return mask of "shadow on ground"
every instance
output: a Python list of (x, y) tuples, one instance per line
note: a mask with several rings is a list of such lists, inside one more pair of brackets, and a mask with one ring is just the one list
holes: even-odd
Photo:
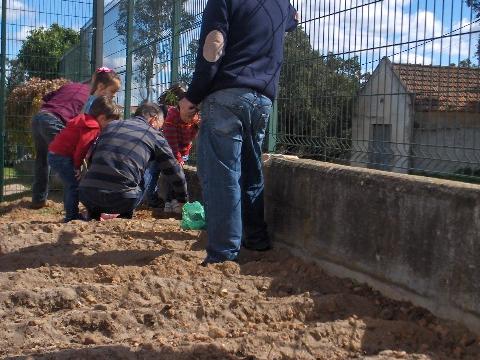
[(208, 360), (220, 360), (255, 359), (255, 357), (238, 357), (215, 345), (201, 345), (190, 347), (183, 349), (175, 349), (168, 347), (157, 349), (156, 350), (144, 348), (134, 351), (124, 346), (118, 345), (112, 346), (103, 346), (92, 348), (65, 350), (56, 352), (36, 354), (25, 356), (8, 357), (4, 359), (15, 360), (82, 360), (105, 359), (114, 360), (118, 359), (127, 360), (156, 360), (160, 359), (165, 360), (185, 360), (189, 359)]
[(1, 255), (0, 268), (0, 272), (11, 272), (24, 269), (41, 267), (46, 264), (67, 267), (73, 267), (90, 268), (99, 265), (136, 266), (143, 266), (160, 256), (173, 252), (167, 249), (163, 249), (159, 251), (145, 250), (116, 250), (99, 252), (89, 255), (76, 251), (84, 246), (73, 243), (76, 234), (72, 232), (63, 231), (59, 234), (57, 243), (52, 243), (29, 246), (13, 252)]

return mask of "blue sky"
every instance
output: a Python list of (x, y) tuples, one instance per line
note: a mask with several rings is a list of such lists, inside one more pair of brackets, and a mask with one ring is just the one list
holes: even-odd
[[(359, 56), (364, 69), (373, 70), (383, 56), (387, 56), (394, 62), (405, 62), (421, 64), (446, 65), (468, 58), (478, 61), (474, 54), (480, 28), (479, 23), (475, 21), (475, 15), (465, 4), (465, 0), (385, 0), (381, 1), (369, 0), (328, 0), (324, 1), (308, 0), (293, 0), (292, 2), (299, 12), (302, 24), (310, 36), (312, 46), (323, 53), (330, 52), (347, 57), (354, 55)], [(432, 42), (424, 40), (435, 38)]]
[[(480, 31), (480, 27), (474, 16), (463, 0), (376, 0), (291, 0), (292, 4), (298, 9), (304, 27), (310, 36), (313, 47), (324, 52), (330, 51), (347, 57), (355, 54), (364, 58), (363, 64), (385, 55), (392, 57), (392, 61), (413, 62), (428, 64), (447, 64), (467, 57), (474, 58), (473, 53), (479, 34), (470, 32)], [(92, 0), (8, 0), (7, 22), (8, 26), (8, 52), (10, 56), (15, 55), (31, 28), (42, 26), (48, 27), (54, 22), (79, 30), (91, 16)], [(453, 36), (449, 36), (424, 44), (422, 39), (434, 37), (438, 38), (452, 32)], [(191, 7), (200, 1), (190, 0), (186, 6)]]
[(48, 27), (53, 23), (57, 23), (63, 26), (79, 30), (91, 16), (92, 12), (92, 0), (7, 0), (7, 55), (10, 59), (17, 54), (22, 44), (22, 41), (27, 37), (30, 30), (43, 26)]

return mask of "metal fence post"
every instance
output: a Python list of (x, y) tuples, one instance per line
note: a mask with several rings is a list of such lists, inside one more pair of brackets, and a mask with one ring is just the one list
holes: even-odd
[(7, 0), (2, 0), (2, 7), (1, 30), (1, 43), (0, 66), (1, 70), (0, 79), (0, 202), (2, 202), (4, 197), (4, 193), (5, 173), (4, 168), (5, 164), (4, 160), (5, 140), (5, 106), (6, 84), (6, 20), (7, 4)]
[(126, 119), (130, 117), (131, 97), (131, 90), (133, 70), (133, 20), (134, 16), (135, 0), (128, 0), (127, 26), (127, 46), (126, 51), (127, 59), (126, 63), (125, 86), (125, 90), (124, 113), (124, 118)]
[(179, 74), (180, 50), (180, 25), (181, 21), (182, 1), (180, 0), (174, 0), (174, 4), (172, 18), (172, 43), (171, 66), (171, 83), (175, 83), (178, 82)]
[(273, 103), (272, 112), (270, 119), (268, 131), (268, 152), (270, 153), (275, 152), (276, 146), (276, 139), (278, 128), (278, 102), (276, 98)]
[(103, 42), (104, 20), (104, 0), (94, 0), (93, 7), (93, 24), (92, 59), (92, 74), (96, 68), (103, 66)]

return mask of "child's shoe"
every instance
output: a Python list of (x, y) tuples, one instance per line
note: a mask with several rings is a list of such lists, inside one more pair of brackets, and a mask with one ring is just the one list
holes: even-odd
[(164, 213), (171, 213), (173, 210), (172, 206), (172, 202), (165, 202), (164, 211)]
[(175, 199), (176, 200), (172, 200), (170, 204), (171, 204), (171, 212), (172, 212), (177, 215), (182, 214), (182, 205)]
[(102, 221), (111, 220), (116, 218), (120, 216), (120, 214), (101, 213), (100, 217), (100, 221)]

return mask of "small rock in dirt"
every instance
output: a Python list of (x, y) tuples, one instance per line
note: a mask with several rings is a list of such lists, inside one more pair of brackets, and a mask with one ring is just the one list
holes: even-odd
[(62, 276), (62, 272), (58, 270), (54, 269), (53, 269), (50, 274), (51, 277), (55, 279), (56, 278), (60, 278), (58, 277)]
[(221, 295), (219, 296), (226, 297), (228, 294), (228, 290), (224, 288), (225, 289), (221, 289), (219, 294)]
[(217, 327), (213, 326), (209, 328), (208, 334), (209, 336), (214, 339), (221, 338), (225, 338), (227, 334), (227, 332), (222, 329), (221, 329)]
[(380, 351), (379, 355), (387, 357), (389, 359), (400, 359), (405, 358), (407, 357), (407, 353), (404, 351), (397, 351), (389, 350), (385, 350), (381, 352)]
[(89, 303), (91, 304), (96, 303), (96, 299), (91, 295), (89, 294), (85, 296), (85, 300)]
[(28, 320), (27, 326), (37, 326), (41, 324), (41, 321), (34, 319), (29, 321)]
[(246, 291), (247, 289), (247, 287), (246, 286), (242, 284), (238, 284), (237, 287), (238, 289), (242, 291)]
[(85, 336), (84, 341), (83, 339), (83, 344), (86, 345), (93, 345), (98, 343), (98, 340), (92, 336)]
[(320, 330), (316, 329), (310, 332), (311, 336), (317, 341), (320, 341), (322, 338), (322, 334)]

